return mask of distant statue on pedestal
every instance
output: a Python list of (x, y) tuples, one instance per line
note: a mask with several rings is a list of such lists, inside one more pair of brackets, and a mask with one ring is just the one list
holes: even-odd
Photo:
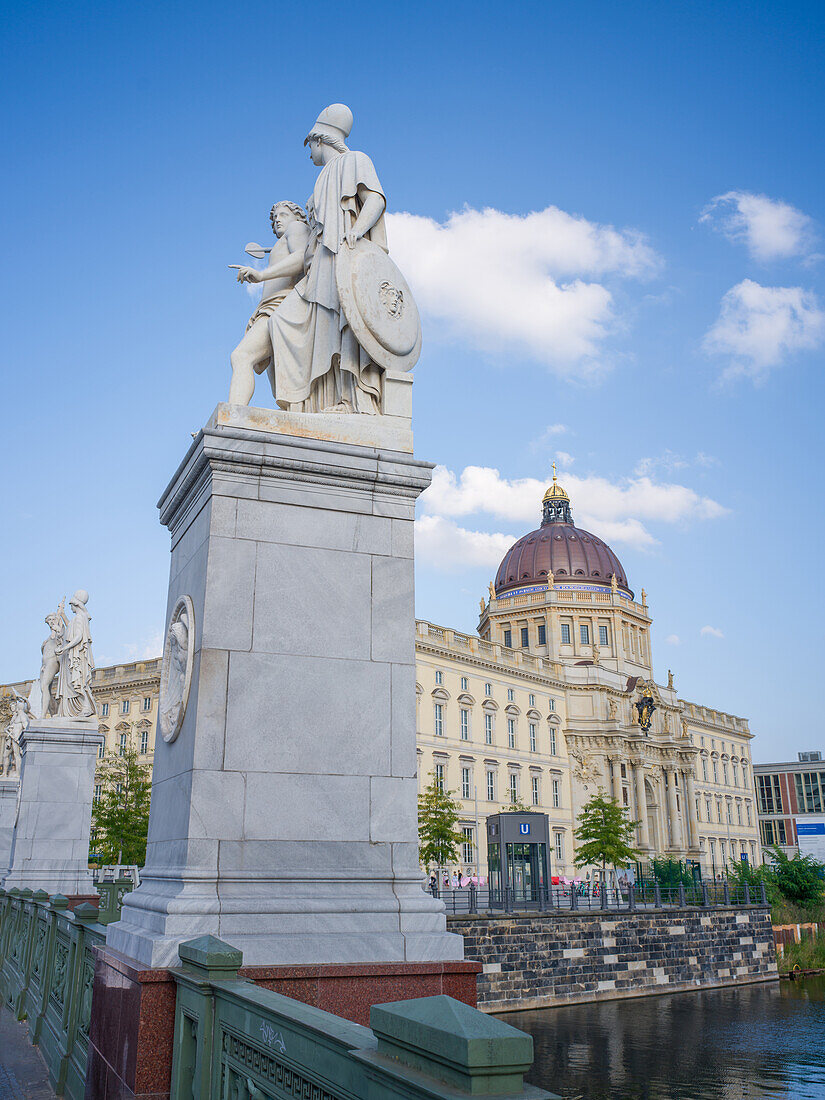
[(674, 678), (673, 673), (669, 668), (668, 673), (668, 689), (673, 690), (674, 688)]
[[(289, 412), (381, 414), (382, 383), (384, 370), (410, 370), (420, 354), (420, 317), (408, 285), (388, 255), (384, 215), (387, 201), (371, 159), (363, 152), (350, 150), (345, 143), (354, 122), (351, 110), (343, 104), (332, 104), (322, 111), (305, 141), (314, 165), (321, 169), (307, 207), (309, 219), (308, 239), (303, 257), (304, 275), (267, 319), (273, 357), (269, 373), (277, 406)], [(289, 255), (261, 271), (241, 266), (238, 281), (257, 282), (296, 276), (297, 255)], [(252, 397), (248, 377), (244, 383), (239, 375), (237, 387), (233, 376), (233, 396), (244, 404)]]
[(29, 701), (15, 692), (15, 699), (12, 705), (12, 714), (4, 733), (4, 741), (0, 763), (0, 777), (10, 778), (14, 773), (19, 775), (21, 750), (20, 745), (20, 737), (28, 726), (33, 716), (31, 710)]
[(76, 592), (68, 603), (74, 612), (74, 618), (67, 622), (62, 642), (55, 650), (59, 660), (57, 683), (57, 716), (75, 719), (92, 718), (97, 712), (91, 689), (94, 666), (89, 625), (90, 616), (86, 607), (89, 596), (88, 592), (81, 589)]
[(617, 703), (615, 699), (611, 697), (608, 701), (608, 719), (612, 721), (616, 719), (618, 711)]
[(58, 611), (46, 616), (45, 623), (50, 629), (50, 634), (41, 646), (42, 659), (39, 683), (41, 698), (40, 718), (48, 718), (56, 711), (57, 701), (55, 691), (60, 662), (58, 652), (62, 644), (66, 621), (63, 609), (65, 601), (61, 601)]

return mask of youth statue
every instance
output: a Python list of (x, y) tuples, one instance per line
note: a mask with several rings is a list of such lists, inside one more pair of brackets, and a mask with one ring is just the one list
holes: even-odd
[[(371, 159), (363, 152), (350, 150), (345, 143), (353, 124), (352, 112), (344, 104), (333, 104), (322, 111), (304, 143), (320, 171), (307, 206), (309, 218), (302, 277), (267, 319), (273, 357), (269, 373), (277, 406), (290, 412), (381, 413), (383, 370), (411, 370), (420, 352), (420, 322), (413, 297), (402, 275), (389, 258), (384, 218), (386, 198)], [(292, 253), (272, 263), (263, 271), (241, 266), (237, 280), (255, 283), (295, 276), (296, 258)], [(246, 404), (252, 395), (248, 382), (235, 384), (233, 363), (233, 397)]]
[(75, 592), (68, 604), (75, 614), (72, 620), (66, 622), (66, 628), (61, 644), (56, 647), (59, 664), (57, 680), (57, 716), (78, 719), (93, 717), (97, 712), (91, 689), (94, 662), (91, 649), (90, 616), (86, 607), (89, 597), (88, 592), (82, 589)]

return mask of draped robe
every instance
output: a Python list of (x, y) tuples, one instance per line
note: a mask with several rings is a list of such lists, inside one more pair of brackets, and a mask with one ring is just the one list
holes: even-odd
[[(292, 411), (318, 412), (342, 402), (353, 412), (374, 413), (380, 412), (381, 369), (359, 345), (343, 314), (336, 285), (336, 266), (339, 249), (347, 247), (342, 238), (357, 218), (363, 204), (358, 188), (376, 193), (386, 200), (370, 157), (360, 151), (349, 151), (336, 156), (321, 169), (308, 205), (311, 233), (305, 256), (305, 275), (268, 321), (274, 356), (269, 373), (277, 406)], [(384, 214), (364, 236), (387, 251)]]

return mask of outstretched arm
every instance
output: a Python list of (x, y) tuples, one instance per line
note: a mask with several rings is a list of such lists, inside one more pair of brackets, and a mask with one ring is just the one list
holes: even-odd
[(256, 283), (275, 278), (301, 275), (303, 271), (304, 251), (309, 235), (309, 228), (304, 222), (296, 221), (288, 226), (284, 235), (288, 250), (288, 255), (260, 271), (249, 267), (239, 267), (237, 279), (240, 282), (249, 282)]

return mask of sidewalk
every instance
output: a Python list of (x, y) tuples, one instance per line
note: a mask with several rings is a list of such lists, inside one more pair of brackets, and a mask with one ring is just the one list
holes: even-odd
[(49, 1084), (46, 1066), (38, 1050), (29, 1043), (26, 1023), (17, 1023), (6, 1006), (0, 1006), (0, 1100), (54, 1100), (55, 1094)]

